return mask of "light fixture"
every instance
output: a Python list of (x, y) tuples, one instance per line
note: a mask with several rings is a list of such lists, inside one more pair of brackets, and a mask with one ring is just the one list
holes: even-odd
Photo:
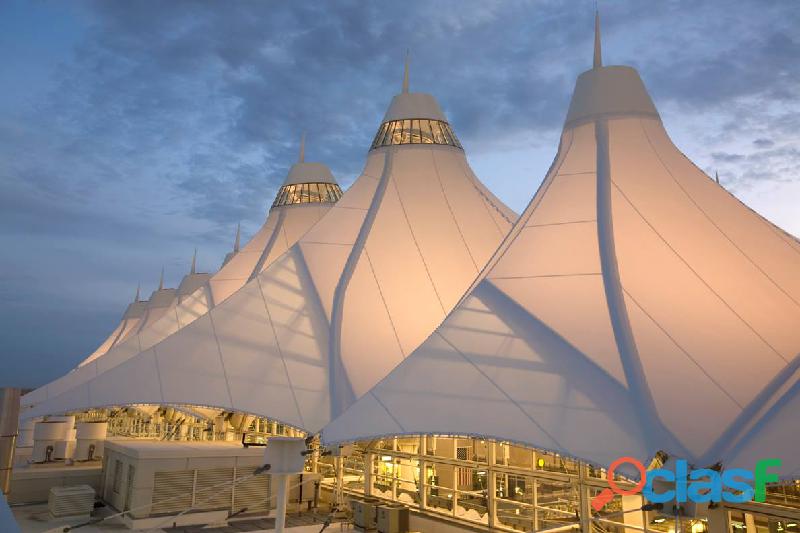
[(663, 517), (658, 517), (653, 520), (653, 523), (657, 523), (656, 524), (665, 522), (667, 520)]

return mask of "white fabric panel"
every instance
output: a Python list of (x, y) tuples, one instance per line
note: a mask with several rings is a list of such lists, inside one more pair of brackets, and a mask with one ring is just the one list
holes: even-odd
[(288, 424), (300, 426), (301, 418), (292, 395), (284, 363), (277, 345), (263, 296), (257, 280), (246, 285), (229, 299), (211, 311), (234, 406), (245, 412), (257, 412), (266, 409), (277, 419)]
[(140, 325), (141, 320), (139, 317), (135, 318), (129, 319), (125, 325), (125, 328), (117, 341), (114, 345), (115, 347), (129, 338), (131, 334), (138, 330)]
[[(163, 339), (177, 331), (180, 327), (176, 310), (177, 305), (172, 305), (168, 308), (153, 310), (149, 313), (147, 322), (138, 333), (140, 350), (145, 350), (151, 347)], [(157, 319), (155, 315), (160, 315)]]
[[(299, 243), (326, 243), (353, 246), (365, 216), (368, 205), (361, 208), (346, 208), (336, 205), (328, 211), (322, 223), (316, 225), (303, 236)], [(376, 182), (368, 177), (364, 182), (369, 186), (370, 194), (374, 194)], [(348, 197), (346, 192), (341, 201)]]
[(623, 288), (679, 345), (741, 405), (747, 404), (782, 367), (785, 362), (761, 340), (697, 275), (651, 228), (617, 191), (612, 198), (617, 258)]
[[(414, 147), (395, 156), (393, 164), (393, 185), (411, 232), (413, 241), (424, 262), (425, 270), (432, 281), (439, 299), (446, 310), (452, 308), (478, 273), (477, 262), (471, 255), (461, 231), (452, 213), (452, 209), (438, 175), (437, 166), (434, 162), (434, 154), (444, 150)], [(473, 213), (473, 217), (485, 227), (492, 228), (494, 221), (484, 208)], [(464, 174), (461, 165), (454, 164), (449, 173), (452, 179), (467, 185), (470, 181)], [(464, 160), (461, 151), (446, 149), (449, 154), (439, 154), (435, 162)], [(483, 241), (487, 243), (498, 242), (502, 236), (498, 230)], [(417, 346), (431, 331), (425, 331), (424, 336), (413, 344)], [(477, 195), (470, 195), (477, 200)]]
[[(105, 373), (101, 374), (81, 387), (88, 386), (90, 391), (90, 405), (74, 405), (74, 409), (96, 406), (126, 405), (143, 403), (156, 404), (163, 403), (157, 365), (155, 355), (152, 349), (146, 351)], [(63, 400), (71, 393), (67, 393), (58, 399), (57, 404), (67, 403)]]
[(630, 297), (626, 297), (625, 302), (649, 388), (662, 421), (673, 434), (680, 436), (681, 443), (698, 458), (714, 442), (741, 411), (740, 406), (693, 361)]
[(106, 352), (110, 349), (121, 333), (125, 325), (124, 319), (116, 326), (112, 332), (101, 344), (98, 348), (83, 361), (79, 365), (79, 367), (87, 364)]
[(554, 277), (519, 279), (492, 279), (492, 283), (518, 303), (529, 313), (543, 322), (560, 335), (569, 343), (622, 384), (626, 383), (623, 367), (618, 352), (609, 316), (602, 279), (600, 275), (587, 275), (585, 276)]
[(203, 287), (184, 297), (176, 309), (179, 327), (183, 327), (187, 325), (208, 312), (209, 306), (207, 295), (208, 288)]
[(764, 458), (781, 458), (782, 462), (780, 474), (783, 479), (800, 479), (800, 457), (798, 457), (797, 436), (800, 432), (800, 382), (800, 370), (796, 372), (788, 381), (785, 390), (780, 397), (780, 401), (770, 410), (757, 416), (742, 439), (734, 441), (736, 446), (726, 453), (723, 462), (729, 468), (743, 468), (752, 469), (757, 461)]
[(351, 250), (352, 246), (341, 244), (315, 243), (304, 242), (298, 244), (298, 248), (304, 259), (317, 292), (325, 314), (325, 319), (330, 323), (332, 310), (332, 304), (337, 283), (338, 283)]
[(278, 349), (282, 357), (297, 406), (301, 414), (301, 427), (316, 430), (329, 418), (328, 343), (328, 322), (318, 303), (318, 297), (313, 286), (309, 286), (298, 271), (298, 265), (292, 251), (284, 256), (259, 277), (261, 288), (276, 337)]
[[(432, 181), (427, 188), (432, 189), (438, 184), (442, 189), (445, 202), (453, 218), (459, 234), (452, 238), (465, 241), (471, 263), (464, 263), (479, 269), (490, 259), (496, 248), (496, 243), (505, 236), (516, 217), (501, 204), (499, 210), (497, 203), (491, 201), (475, 178), (464, 157), (448, 149), (431, 149), (437, 181)], [(458, 299), (464, 294), (458, 294)]]
[[(376, 281), (370, 259), (366, 253), (362, 253), (361, 258), (356, 267), (349, 285), (342, 316), (341, 337), (341, 360), (356, 398), (363, 394), (402, 360), (404, 356), (390, 316), (387, 312), (381, 288)], [(438, 312), (442, 313), (438, 302), (434, 302)], [(433, 292), (428, 284), (429, 295)], [(428, 308), (420, 312), (425, 314)], [(422, 316), (420, 322), (425, 321)]]
[(85, 382), (95, 376), (97, 373), (95, 362), (93, 362), (76, 369), (55, 380), (41, 389), (46, 390), (46, 397), (51, 398), (55, 397)]
[(577, 174), (558, 174), (548, 188), (541, 203), (533, 213), (527, 225), (532, 226), (584, 221), (592, 221), (596, 219), (596, 177), (594, 171)]
[(139, 341), (139, 335), (133, 335), (121, 343), (118, 343), (115, 347), (94, 362), (97, 369), (97, 373), (101, 373), (129, 359), (141, 351)]
[(211, 316), (205, 315), (182, 329), (179, 334), (168, 337), (154, 348), (160, 377), (163, 401), (167, 403), (203, 405), (217, 407), (231, 407), (227, 378), (222, 362), (220, 351), (214, 332)]
[[(642, 124), (650, 121), (635, 119), (609, 121), (612, 159), (612, 179), (633, 206), (646, 215), (647, 222), (680, 258), (689, 264), (698, 277), (740, 316), (742, 320), (786, 359), (796, 355), (795, 332), (800, 321), (800, 305), (783, 292), (716, 227), (690, 198), (655, 152)], [(682, 182), (686, 184), (711, 181), (694, 167), (683, 172)], [(787, 267), (794, 266), (795, 279), (800, 278), (800, 255), (792, 262), (786, 262)], [(739, 209), (750, 226), (760, 229), (764, 226), (755, 222), (746, 210)], [(659, 153), (675, 152), (670, 144), (660, 148)], [(668, 139), (662, 136), (658, 142), (667, 143)], [(772, 309), (770, 313), (762, 312), (766, 308)]]
[(750, 209), (704, 174), (687, 158), (674, 147), (663, 127), (656, 122), (643, 120), (641, 125), (658, 156), (670, 171), (671, 175), (686, 192), (691, 199), (750, 260), (796, 301), (800, 301), (800, 278), (797, 274), (800, 260), (800, 244)]

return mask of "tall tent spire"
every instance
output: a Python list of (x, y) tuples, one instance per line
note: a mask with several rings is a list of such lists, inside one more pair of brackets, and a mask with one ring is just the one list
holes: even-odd
[(136, 302), (140, 301), (140, 290), (141, 286), (142, 285), (138, 284), (134, 299), (134, 302)]
[(237, 227), (234, 245), (233, 249), (234, 253), (238, 253), (240, 248), (240, 235), (241, 225), (240, 221), (237, 225)]
[(720, 182), (718, 171), (715, 171), (715, 180), (718, 185)]
[(164, 267), (162, 267), (161, 273), (158, 290), (163, 290), (164, 286)]
[(190, 274), (195, 274), (196, 272), (196, 266), (197, 252), (197, 248), (195, 248), (191, 264)]
[(600, 23), (599, 10), (596, 10), (595, 17), (595, 28), (594, 45), (593, 68), (597, 69), (603, 66), (602, 63), (601, 37), (600, 30)]
[(304, 131), (301, 137), (300, 149), (298, 161), (300, 163), (304, 162), (305, 150), (305, 142), (306, 134)]
[(405, 58), (404, 69), (404, 74), (402, 88), (402, 93), (409, 93), (409, 61), (410, 53), (407, 49)]

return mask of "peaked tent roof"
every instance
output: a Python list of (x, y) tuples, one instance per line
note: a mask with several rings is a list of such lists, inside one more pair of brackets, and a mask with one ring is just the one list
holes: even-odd
[(97, 406), (137, 403), (190, 404), (213, 406), (267, 416), (314, 433), (384, 376), (429, 335), (456, 303), (510, 229), (515, 215), (490, 193), (473, 174), (459, 144), (434, 98), (428, 94), (402, 93), (394, 97), (369, 153), (363, 173), (324, 218), (282, 256), (227, 300), (185, 328), (124, 363), (28, 411), (25, 417)]
[(659, 449), (702, 466), (721, 460), (724, 467), (751, 467), (759, 457), (783, 457), (786, 477), (800, 476), (796, 439), (800, 427), (800, 245), (740, 202), (693, 165), (672, 143), (635, 69), (601, 65), (579, 76), (556, 157), (538, 192), (471, 290), (437, 330), (381, 382), (323, 430), (323, 442), (331, 443), (402, 434), (478, 435), (519, 442), (604, 465), (624, 455), (648, 459)]
[[(280, 205), (273, 205), (263, 226), (242, 249), (238, 250), (239, 234), (238, 228), (234, 255), (228, 256), (219, 271), (213, 275), (191, 272), (184, 277), (178, 289), (163, 289), (163, 271), (159, 288), (145, 305), (136, 321), (128, 320), (129, 325), (118, 338), (103, 351), (97, 350), (81, 363), (77, 369), (54, 381), (22, 397), (23, 405), (28, 406), (55, 396), (128, 359), (137, 353), (150, 347), (206, 313), (210, 308), (229, 297), (252, 277), (281, 255), (318, 221), (341, 195), (338, 184), (326, 164), (304, 162), (304, 141), (299, 161), (292, 166), (276, 198), (286, 200)], [(325, 183), (328, 195), (302, 196), (302, 184)], [(286, 194), (289, 183), (294, 196), (290, 198)]]

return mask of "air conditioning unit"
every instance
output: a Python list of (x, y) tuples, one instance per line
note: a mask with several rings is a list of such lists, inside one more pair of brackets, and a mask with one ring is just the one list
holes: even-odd
[(382, 505), (377, 507), (377, 529), (379, 533), (407, 533), (409, 530), (409, 509), (402, 505), (389, 504), (391, 505)]
[(95, 492), (93, 488), (88, 485), (76, 485), (78, 486), (56, 487), (51, 487), (48, 500), (48, 508), (52, 516), (56, 518), (76, 516), (89, 516), (93, 510), (95, 498)]
[(363, 500), (353, 499), (350, 501), (353, 514), (354, 525), (364, 530), (374, 530), (377, 526), (377, 520), (376, 507), (381, 501), (375, 498), (364, 498)]

